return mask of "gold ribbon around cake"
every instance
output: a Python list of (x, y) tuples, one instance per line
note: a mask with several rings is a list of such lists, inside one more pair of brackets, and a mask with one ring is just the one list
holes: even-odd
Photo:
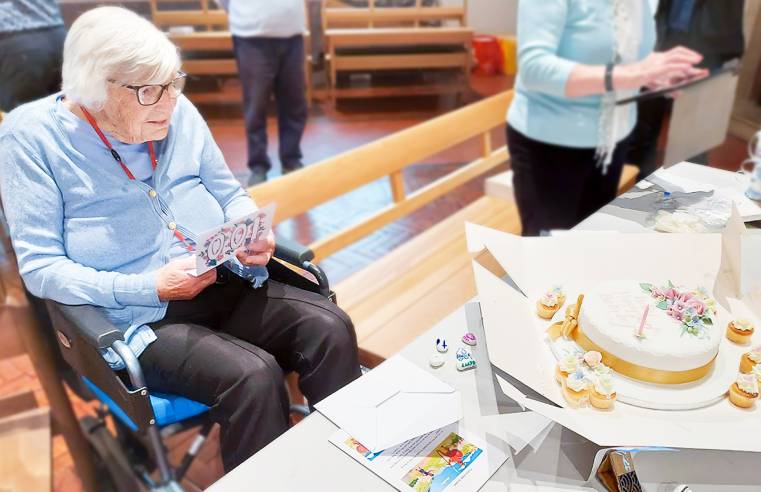
[(597, 351), (602, 355), (603, 363), (622, 375), (638, 380), (661, 384), (681, 384), (695, 381), (704, 377), (710, 370), (714, 364), (715, 358), (703, 366), (694, 369), (683, 371), (669, 371), (650, 368), (635, 364), (622, 359), (601, 348), (584, 334), (578, 322), (581, 305), (583, 301), (583, 295), (580, 295), (575, 305), (568, 306), (564, 320), (552, 324), (548, 330), (548, 334), (553, 341), (561, 337), (572, 339), (585, 351)]

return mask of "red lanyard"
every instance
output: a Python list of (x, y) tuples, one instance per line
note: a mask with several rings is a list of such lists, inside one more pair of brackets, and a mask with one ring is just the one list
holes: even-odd
[[(95, 120), (86, 108), (79, 106), (91, 126), (108, 149), (113, 157), (130, 180), (135, 181), (135, 177), (117, 151), (112, 146), (107, 138), (100, 129)], [(193, 246), (188, 242), (183, 234), (176, 228), (176, 224), (172, 222), (169, 227), (173, 232), (176, 238), (180, 240), (186, 247), (190, 253), (194, 250)], [(154, 149), (153, 141), (148, 141), (148, 148), (151, 160), (152, 168), (155, 172), (158, 164)]]
[[(135, 180), (135, 177), (126, 164), (118, 153), (112, 146), (107, 138), (100, 129), (95, 120), (88, 110), (81, 105), (80, 108), (91, 126), (97, 134), (101, 140), (111, 153), (113, 157), (121, 167), (130, 180)], [(151, 158), (152, 168), (155, 172), (157, 165), (157, 161), (154, 150), (153, 142), (152, 141), (148, 143), (149, 154)]]

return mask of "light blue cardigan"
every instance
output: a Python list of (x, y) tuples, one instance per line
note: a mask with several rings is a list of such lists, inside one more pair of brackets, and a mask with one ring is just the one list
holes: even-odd
[[(519, 67), (514, 99), (508, 113), (508, 123), (516, 130), (528, 137), (545, 143), (574, 148), (596, 148), (598, 144), (598, 123), (600, 118), (601, 96), (573, 98), (565, 97), (566, 84), (572, 70), (577, 63), (592, 65), (604, 65), (610, 62), (614, 37), (611, 11), (614, 0), (520, 0), (518, 16), (518, 61)], [(655, 23), (649, 0), (641, 0), (643, 8), (642, 38), (639, 59), (643, 59), (653, 51), (655, 43)], [(636, 122), (636, 107), (632, 106), (628, 127), (623, 134), (630, 133)]]
[[(23, 280), (32, 294), (67, 304), (89, 304), (102, 307), (103, 313), (122, 330), (131, 349), (137, 356), (157, 337), (147, 325), (165, 317), (167, 303), (159, 301), (156, 285), (156, 270), (187, 252), (168, 225), (176, 222), (180, 231), (191, 238), (207, 229), (256, 210), (256, 206), (231, 173), (206, 124), (194, 106), (184, 97), (180, 97), (172, 117), (168, 136), (156, 146), (158, 165), (152, 182), (158, 195), (152, 196), (150, 184), (140, 181), (130, 181), (105, 146), (83, 145), (81, 133), (66, 131), (59, 94), (21, 106), (11, 112), (0, 127), (0, 193)], [(121, 367), (121, 360), (110, 350), (103, 355), (113, 367)], [(266, 270), (260, 268), (254, 273), (261, 279), (266, 278)]]

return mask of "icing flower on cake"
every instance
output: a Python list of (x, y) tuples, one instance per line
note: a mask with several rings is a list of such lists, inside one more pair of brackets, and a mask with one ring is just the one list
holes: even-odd
[(751, 350), (747, 355), (750, 360), (757, 364), (761, 364), (761, 346), (757, 346), (751, 349)]
[(736, 383), (739, 389), (745, 393), (749, 395), (755, 395), (757, 396), (759, 392), (758, 381), (755, 375), (751, 374), (740, 374), (737, 379)]
[(574, 353), (575, 354), (569, 354), (564, 357), (559, 361), (558, 366), (560, 370), (564, 372), (569, 374), (574, 373), (580, 368), (580, 359), (578, 355)]
[(583, 359), (586, 364), (591, 368), (594, 369), (600, 365), (602, 361), (602, 356), (600, 352), (594, 351), (589, 351), (584, 354)]
[(588, 382), (583, 372), (580, 370), (569, 375), (567, 379), (566, 384), (571, 390), (578, 392), (585, 390), (588, 386)]
[(713, 326), (713, 317), (717, 312), (715, 300), (709, 297), (705, 289), (700, 288), (693, 291), (687, 291), (676, 288), (670, 280), (667, 287), (657, 287), (647, 283), (640, 283), (641, 288), (656, 300), (656, 307), (665, 311), (667, 315), (680, 322), (682, 327), (682, 332), (701, 338), (707, 338), (709, 329)]
[(598, 374), (594, 381), (594, 388), (596, 392), (602, 395), (607, 396), (612, 395), (615, 391), (612, 376), (609, 374)]
[(612, 371), (607, 365), (600, 363), (598, 366), (593, 369), (594, 374), (597, 375), (611, 375)]

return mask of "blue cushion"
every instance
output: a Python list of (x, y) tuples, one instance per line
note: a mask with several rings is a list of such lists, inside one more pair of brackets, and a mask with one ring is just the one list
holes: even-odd
[[(204, 413), (208, 411), (209, 407), (201, 403), (179, 396), (160, 393), (151, 393), (149, 398), (155, 417), (157, 426), (161, 427), (180, 422)], [(112, 414), (133, 431), (137, 431), (138, 427), (130, 417), (104, 392), (97, 386), (84, 376), (82, 378), (85, 384), (96, 396), (99, 400), (109, 407)]]
[(161, 427), (186, 420), (209, 411), (209, 406), (180, 396), (153, 392), (150, 395), (150, 400), (156, 419), (157, 424)]

